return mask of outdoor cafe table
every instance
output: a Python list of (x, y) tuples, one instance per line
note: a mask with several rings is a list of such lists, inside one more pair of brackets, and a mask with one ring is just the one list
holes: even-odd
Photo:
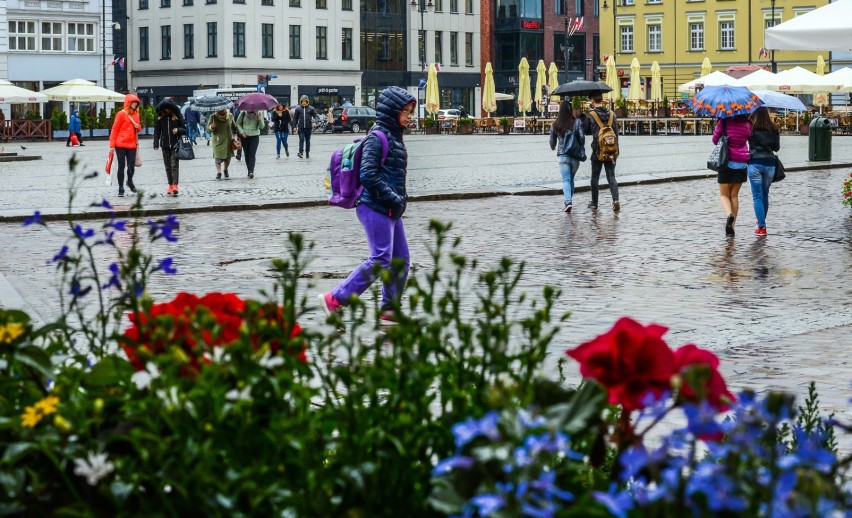
[(715, 127), (715, 118), (670, 117), (668, 118), (623, 118), (617, 120), (618, 134), (623, 135), (633, 134), (638, 135), (660, 134), (697, 135), (711, 135)]

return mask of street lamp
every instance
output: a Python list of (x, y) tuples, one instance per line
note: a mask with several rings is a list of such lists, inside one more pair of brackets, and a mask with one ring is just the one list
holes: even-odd
[[(566, 74), (566, 82), (569, 82), (569, 66), (570, 54), (573, 50), (573, 46), (570, 42), (570, 37), (574, 35), (577, 31), (582, 29), (584, 24), (584, 18), (580, 17), (570, 18), (566, 15), (564, 20), (565, 32), (565, 42), (560, 45), (560, 49), (564, 54), (565, 63), (564, 67)], [(583, 76), (584, 80), (586, 76), (586, 72), (584, 68)], [(567, 5), (566, 7), (566, 14), (567, 14)]]
[[(775, 51), (774, 48), (771, 52), (771, 73), (777, 73), (777, 64), (775, 60)], [(775, 13), (775, 0), (771, 0), (771, 12), (772, 24), (773, 28), (776, 24)]]
[[(613, 29), (612, 27), (613, 41), (612, 45), (613, 49), (612, 58), (613, 56), (613, 62), (615, 62), (617, 57), (616, 41), (616, 19), (617, 7), (616, 0), (613, 0), (612, 13)], [(609, 6), (606, 0), (604, 0), (602, 7), (603, 11), (605, 12), (609, 10)]]
[(106, 0), (102, 0), (102, 87), (106, 88), (106, 23)]
[[(425, 12), (434, 8), (433, 0), (411, 0), (410, 5), (412, 11), (420, 13), (420, 29), (418, 33), (418, 51), (421, 69), (421, 76), (425, 75), (426, 43), (426, 35), (424, 17)], [(420, 89), (418, 84), (418, 92), (424, 92), (424, 99), (418, 99), (418, 113), (421, 108), (425, 97), (425, 89)], [(421, 117), (418, 117), (418, 124), (419, 126)]]

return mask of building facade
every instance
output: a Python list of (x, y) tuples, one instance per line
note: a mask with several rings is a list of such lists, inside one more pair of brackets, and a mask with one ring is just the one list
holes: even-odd
[[(0, 5), (0, 78), (4, 78), (23, 88), (38, 91), (53, 87), (64, 81), (77, 78), (89, 80), (112, 90), (115, 86), (110, 69), (114, 60), (113, 45), (114, 24), (111, 16), (112, 0), (1, 0)], [(53, 107), (62, 107), (61, 103), (46, 103), (42, 105), (2, 105), (7, 118), (24, 118), (27, 112), (35, 111), (49, 117)]]
[[(630, 64), (635, 56), (640, 61), (643, 84), (650, 85), (650, 66), (655, 59), (660, 64), (663, 94), (671, 100), (687, 95), (676, 93), (677, 86), (700, 76), (701, 65), (705, 57), (710, 59), (713, 70), (724, 71), (730, 66), (757, 65), (771, 68), (772, 54), (763, 51), (764, 33), (765, 29), (827, 4), (827, 0), (819, 0), (815, 3), (798, 0), (605, 0), (601, 7), (601, 59), (608, 54), (614, 56), (625, 94), (630, 73)], [(789, 51), (775, 51), (774, 58), (778, 71), (798, 66), (814, 71), (819, 52)], [(644, 96), (649, 97), (649, 88), (643, 88)], [(823, 52), (824, 59), (829, 60), (830, 53)]]
[(128, 13), (132, 27), (128, 50), (131, 89), (147, 102), (156, 102), (167, 95), (181, 101), (191, 96), (194, 90), (258, 85), (258, 76), (277, 76), (269, 81), (265, 91), (292, 106), (301, 95), (308, 95), (318, 109), (345, 102), (361, 103), (360, 47), (356, 44), (361, 27), (355, 0), (128, 0), (132, 3)]

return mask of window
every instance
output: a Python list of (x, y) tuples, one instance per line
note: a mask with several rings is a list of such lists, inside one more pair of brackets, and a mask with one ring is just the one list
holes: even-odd
[(575, 0), (575, 5), (576, 15), (579, 16), (583, 16), (584, 14), (584, 0)]
[(233, 22), (233, 57), (245, 57), (245, 22)]
[(662, 0), (647, 0), (647, 3), (650, 4), (662, 4)]
[(207, 57), (217, 57), (217, 40), (218, 34), (217, 22), (207, 22)]
[(647, 29), (648, 33), (648, 52), (662, 52), (661, 25), (655, 25), (648, 25)]
[(273, 0), (262, 0), (261, 3), (262, 6), (274, 6)]
[(149, 0), (139, 0), (139, 10), (146, 10), (149, 8), (148, 1)]
[(161, 26), (161, 60), (167, 60), (171, 59), (171, 28), (170, 24), (165, 26)]
[(558, 15), (562, 15), (566, 13), (564, 13), (565, 7), (565, 0), (556, 0), (554, 3), (554, 14)]
[(353, 9), (353, 5), (352, 0), (342, 0), (342, 10), (347, 11), (352, 11)]
[(450, 12), (453, 13), (458, 13), (458, 0), (450, 0)]
[(473, 0), (465, 0), (465, 13), (468, 14), (473, 14)]
[(353, 60), (353, 28), (342, 28), (342, 60)]
[[(292, 59), (301, 59), (301, 25), (290, 25), (289, 32), (289, 57)], [(292, 6), (292, 0), (291, 1)]]
[(327, 27), (323, 26), (316, 26), (316, 59), (328, 59), (327, 46)]
[(63, 50), (63, 24), (60, 22), (41, 22), (41, 50), (44, 52), (57, 52)]
[(183, 33), (184, 59), (190, 59), (194, 58), (194, 24), (183, 24)]
[(274, 58), (274, 24), (262, 24), (261, 39), (262, 37), (262, 58)]
[(450, 62), (451, 66), (458, 66), (458, 32), (450, 32)]
[(623, 2), (622, 6), (623, 5), (627, 6), (634, 5), (634, 0), (622, 0)]
[(387, 33), (382, 33), (380, 37), (378, 57), (377, 59), (383, 61), (389, 61), (391, 57), (390, 42), (390, 35)]
[(473, 33), (467, 32), (465, 35), (465, 58), (466, 66), (473, 66)]
[(426, 42), (427, 32), (424, 30), (418, 30), (418, 58), (420, 63), (423, 64), (426, 62)]
[(300, 0), (289, 0), (289, 6), (292, 7), (301, 7), (301, 5)]
[(316, 8), (319, 9), (327, 9), (327, 0), (316, 0)]
[(171, 7), (171, 0), (160, 0), (160, 7), (163, 8), (167, 8)]
[(246, 4), (246, 1), (244, 0), (233, 0), (233, 3), (236, 4)]
[(149, 31), (148, 27), (139, 27), (139, 61), (147, 61), (149, 58)]
[(443, 62), (442, 53), (442, 31), (435, 31), (434, 48), (434, 62), (439, 64)]
[(434, 11), (437, 12), (442, 12), (443, 10), (443, 1), (441, 0), (434, 0)]
[[(21, 51), (36, 51), (36, 21), (9, 21), (9, 49)], [(70, 49), (70, 38), (69, 40), (69, 51)]]
[(183, 6), (190, 6), (194, 5), (194, 0), (183, 0)]
[(735, 40), (734, 21), (724, 21), (720, 23), (720, 41), (722, 50), (735, 50)]
[(690, 50), (704, 50), (704, 23), (690, 23)]
[(599, 0), (594, 0), (593, 7), (593, 17), (598, 18), (600, 13), (600, 9)]
[(67, 52), (95, 52), (95, 43), (94, 24), (88, 23), (68, 23), (67, 30), (68, 31), (67, 48)]
[(205, 4), (216, 4), (217, 2), (217, 0), (205, 0)]
[(620, 27), (621, 43), (620, 48), (620, 52), (625, 53), (632, 53), (634, 50), (634, 42), (633, 25), (623, 25)]

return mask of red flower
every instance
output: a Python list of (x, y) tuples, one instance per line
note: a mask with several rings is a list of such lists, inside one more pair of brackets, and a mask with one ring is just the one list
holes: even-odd
[(704, 398), (719, 411), (727, 411), (730, 403), (736, 400), (735, 396), (729, 391), (723, 378), (718, 371), (719, 363), (718, 357), (711, 352), (700, 348), (693, 344), (687, 344), (678, 349), (674, 354), (677, 373), (681, 373), (692, 365), (703, 365), (709, 368), (709, 376), (698, 376), (704, 386), (698, 387), (698, 394), (688, 382), (683, 383), (680, 392), (680, 396), (693, 401)]
[(610, 403), (620, 404), (628, 411), (643, 408), (642, 399), (650, 392), (657, 397), (670, 388), (671, 378), (675, 372), (674, 354), (662, 338), (668, 329), (655, 324), (644, 326), (629, 318), (625, 317), (619, 319), (610, 331), (567, 352), (567, 354), (579, 362), (581, 374), (585, 377), (595, 379), (608, 390)]

